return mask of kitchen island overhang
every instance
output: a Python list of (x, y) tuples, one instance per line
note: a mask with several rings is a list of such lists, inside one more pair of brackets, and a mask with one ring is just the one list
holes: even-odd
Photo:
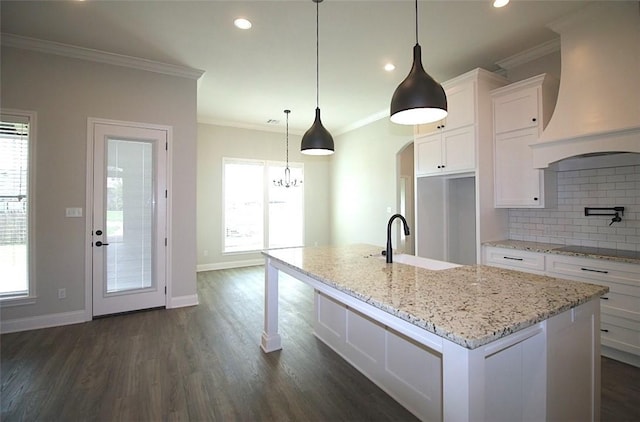
[[(265, 324), (260, 347), (267, 353), (282, 348), (278, 327), (278, 272), (282, 271), (312, 286), (316, 296), (314, 329), (317, 336), (411, 411), (423, 419), (450, 420), (480, 420), (517, 414), (547, 419), (554, 415), (563, 415), (563, 403), (557, 397), (577, 399), (557, 391), (568, 389), (560, 378), (578, 379), (591, 385), (588, 402), (579, 416), (588, 416), (586, 420), (597, 420), (599, 413), (599, 297), (607, 291), (606, 287), (482, 266), (461, 266), (437, 271), (400, 263), (387, 264), (379, 257), (380, 249), (370, 245), (353, 245), (341, 247), (294, 248), (265, 251)], [(389, 370), (389, 362), (396, 360), (392, 353), (421, 355), (415, 347), (424, 348), (425, 377), (431, 380), (429, 385), (415, 378), (409, 362)], [(495, 405), (502, 381), (520, 406)], [(568, 354), (583, 356), (581, 374), (566, 373)], [(516, 377), (494, 375), (496, 366), (519, 371), (520, 381)], [(367, 333), (365, 344), (355, 345), (356, 328)], [(393, 385), (401, 372), (406, 375), (397, 389)], [(552, 368), (558, 375), (540, 377), (540, 373), (548, 374)], [(370, 361), (380, 361), (380, 368), (370, 365)], [(520, 389), (519, 397), (514, 397), (515, 386)], [(393, 351), (402, 340), (408, 343)]]

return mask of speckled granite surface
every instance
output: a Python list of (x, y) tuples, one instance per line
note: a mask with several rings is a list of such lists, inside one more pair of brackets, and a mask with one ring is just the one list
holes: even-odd
[(548, 253), (613, 261), (635, 264), (640, 264), (640, 252), (602, 248), (554, 244), (514, 240), (502, 240), (498, 241), (486, 242), (482, 245), (544, 253)]
[(469, 349), (473, 349), (525, 328), (606, 293), (607, 287), (541, 276), (487, 266), (463, 266), (446, 270), (434, 271), (398, 263), (386, 264), (385, 260), (372, 255), (379, 255), (381, 248), (367, 245), (352, 245), (340, 247), (316, 247), (283, 249), (266, 251), (262, 253), (352, 296)]

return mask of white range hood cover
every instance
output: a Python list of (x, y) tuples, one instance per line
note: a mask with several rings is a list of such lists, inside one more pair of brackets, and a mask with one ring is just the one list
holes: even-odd
[(538, 142), (532, 144), (534, 168), (548, 167), (551, 163), (573, 156), (605, 152), (640, 152), (640, 3), (635, 1), (593, 3), (571, 16), (548, 26), (561, 35), (561, 77), (557, 103), (553, 115)]

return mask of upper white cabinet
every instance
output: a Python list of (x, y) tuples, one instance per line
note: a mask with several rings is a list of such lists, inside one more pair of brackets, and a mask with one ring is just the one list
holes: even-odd
[(422, 176), (446, 173), (456, 173), (460, 172), (473, 171), (475, 167), (474, 133), (472, 127), (469, 126), (451, 130), (440, 130), (433, 134), (416, 138), (414, 145), (415, 152), (416, 176)]
[(456, 83), (455, 80), (446, 82), (443, 85), (447, 98), (448, 114), (445, 119), (430, 124), (418, 125), (415, 128), (415, 136), (431, 134), (437, 131), (445, 131), (457, 129), (475, 123), (475, 85), (473, 80), (467, 80), (462, 80)]
[(506, 80), (496, 75), (481, 69), (477, 69), (442, 84), (447, 96), (448, 114), (445, 119), (431, 124), (415, 126), (415, 159), (416, 177), (425, 176), (460, 173), (474, 171), (476, 167), (479, 132), (478, 125), (481, 114), (479, 107), (479, 92), (483, 92), (482, 88), (488, 86), (492, 89), (505, 84)]
[(511, 85), (504, 88), (504, 92), (499, 89), (492, 93), (494, 108), (494, 129), (496, 134), (499, 134), (516, 130), (528, 128), (537, 128), (540, 122), (539, 95), (539, 91), (538, 86), (518, 88)]
[(558, 82), (546, 73), (532, 78), (493, 90), (491, 94), (493, 107), (494, 131), (494, 172), (495, 194), (494, 203), (496, 208), (541, 208), (555, 205), (556, 186), (555, 172), (550, 170), (546, 172), (533, 167), (533, 152), (529, 145), (537, 141), (552, 113), (557, 95)]

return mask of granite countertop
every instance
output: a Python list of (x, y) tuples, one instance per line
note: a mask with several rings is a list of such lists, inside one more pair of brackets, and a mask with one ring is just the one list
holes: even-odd
[(515, 240), (500, 240), (482, 243), (483, 245), (536, 252), (541, 253), (547, 253), (613, 261), (634, 264), (640, 264), (640, 252), (633, 251), (592, 247), (555, 244)]
[(263, 251), (264, 255), (272, 258), (315, 279), (468, 349), (474, 349), (537, 323), (604, 294), (608, 291), (607, 287), (537, 275), (482, 265), (460, 267), (435, 271), (398, 263), (387, 264), (380, 256), (381, 248), (368, 245), (352, 245), (339, 247), (315, 247), (282, 249)]

